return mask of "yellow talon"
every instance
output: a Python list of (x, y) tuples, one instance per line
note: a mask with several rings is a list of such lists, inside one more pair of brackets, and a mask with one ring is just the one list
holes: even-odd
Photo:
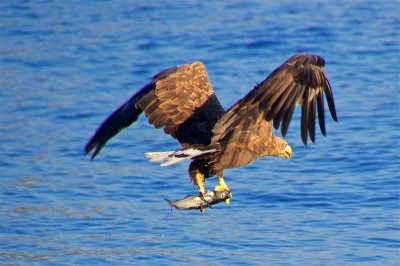
[[(229, 187), (226, 184), (224, 180), (222, 175), (218, 175), (218, 184), (214, 189), (216, 192), (221, 191), (230, 191)], [(230, 203), (230, 199), (232, 198), (229, 198), (225, 200), (225, 203), (228, 204)], [(230, 193), (230, 197), (232, 197), (232, 193)]]
[(230, 191), (229, 187), (226, 184), (224, 180), (222, 175), (218, 175), (218, 184), (219, 185), (215, 186), (214, 190), (217, 191)]

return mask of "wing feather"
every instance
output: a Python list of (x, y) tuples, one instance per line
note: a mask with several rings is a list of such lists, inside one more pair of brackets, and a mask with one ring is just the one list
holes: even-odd
[[(282, 117), (280, 113), (281, 113), (282, 107), (287, 103), (287, 99), (291, 97), (288, 97), (294, 94), (293, 88), (290, 88), (296, 86), (296, 84), (292, 83), (286, 88), (281, 90), (281, 93), (279, 99), (274, 101), (276, 103), (272, 106), (271, 107), (271, 112), (268, 112), (266, 118), (266, 120), (271, 120), (275, 117), (276, 122), (279, 124), (280, 118)], [(289, 91), (291, 93), (282, 93), (285, 91)]]
[(323, 70), (325, 63), (324, 59), (320, 56), (308, 54), (296, 54), (290, 58), (275, 70), (264, 80), (226, 112), (216, 124), (213, 132), (223, 137), (224, 133), (240, 123), (235, 120), (242, 119), (242, 115), (246, 115), (246, 109), (257, 105), (259, 113), (264, 113), (265, 120), (272, 121), (276, 129), (281, 128), (282, 136), (286, 135), (296, 104), (301, 105), (301, 138), (304, 144), (307, 144), (308, 137), (315, 143), (315, 129), (316, 111), (318, 111), (319, 126), (322, 134), (326, 135), (324, 111), (324, 102), (323, 95), (324, 93), (333, 120), (337, 121), (337, 117), (334, 102), (331, 86)]
[(326, 136), (325, 121), (324, 107), (324, 103), (323, 94), (321, 93), (320, 92), (317, 96), (317, 104), (318, 116), (319, 124), (321, 132), (324, 136)]
[[(273, 124), (275, 129), (278, 129), (283, 118), (286, 113), (290, 110), (291, 106), (291, 102), (295, 99), (296, 95), (296, 91), (292, 88), (286, 88), (292, 92), (283, 95), (286, 97), (281, 101), (279, 101), (279, 106), (276, 107), (276, 111), (273, 112), (273, 116), (271, 117), (266, 117), (267, 120), (271, 120), (274, 116)], [(296, 84), (292, 84), (289, 86), (293, 87), (297, 86)], [(275, 109), (274, 106), (273, 109)]]
[(309, 105), (308, 103), (309, 89), (306, 88), (304, 93), (303, 96), (303, 104), (301, 110), (301, 137), (304, 144), (307, 144), (307, 140), (308, 122)]
[[(85, 147), (85, 153), (87, 154), (96, 149), (92, 156), (92, 160), (107, 142), (107, 141), (134, 122), (143, 111), (151, 124), (158, 128), (164, 128), (164, 132), (177, 139), (182, 145), (187, 144), (208, 144), (211, 140), (212, 134), (211, 129), (224, 112), (224, 110), (215, 95), (208, 78), (204, 64), (200, 62), (196, 62), (171, 68), (170, 68), (159, 73), (153, 77), (153, 81), (143, 88), (107, 118), (99, 128)], [(208, 125), (204, 128), (204, 122)]]
[(136, 107), (136, 102), (152, 90), (152, 85), (147, 85), (134, 95), (127, 101), (118, 108), (111, 114), (108, 117), (99, 127), (95, 133), (91, 138), (86, 145), (84, 150), (86, 155), (94, 150), (90, 160), (93, 160), (107, 142), (111, 138), (119, 133), (122, 129), (127, 127), (137, 120), (139, 116), (142, 112), (142, 110)]
[[(279, 127), (284, 116), (286, 120), (281, 127), (281, 132), (284, 137), (287, 132), (288, 128), (293, 111), (296, 103), (301, 105), (301, 139), (305, 145), (309, 136), (312, 142), (315, 142), (315, 122), (316, 110), (318, 107), (318, 117), (321, 134), (326, 135), (323, 98), (324, 93), (331, 115), (335, 122), (337, 118), (331, 86), (323, 70), (325, 63), (324, 59), (320, 56), (308, 54), (297, 54), (290, 58), (276, 70), (260, 84), (256, 86), (251, 94), (256, 94), (260, 100), (260, 106), (265, 107), (266, 117), (268, 121), (273, 120), (275, 129)], [(280, 82), (289, 83), (289, 86), (277, 86)]]
[(326, 98), (331, 115), (334, 121), (338, 121), (338, 120), (335, 108), (334, 100), (332, 91), (331, 86), (329, 81), (325, 76), (325, 74), (323, 74), (325, 86), (324, 85), (324, 90)]
[[(291, 119), (295, 108), (295, 105), (289, 105), (288, 108), (289, 108), (285, 113), (283, 117), (283, 120), (281, 129), (282, 135), (286, 135)], [(279, 128), (279, 125), (278, 126)]]
[(308, 116), (309, 121), (308, 122), (308, 130), (310, 138), (312, 142), (315, 142), (315, 120), (316, 102), (315, 104), (316, 99), (315, 95), (312, 95), (316, 92), (312, 90), (309, 90), (310, 93), (309, 100), (310, 98), (309, 111), (310, 112)]

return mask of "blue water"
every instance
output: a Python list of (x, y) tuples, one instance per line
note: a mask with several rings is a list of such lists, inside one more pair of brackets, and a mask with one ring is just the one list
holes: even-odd
[[(166, 1), (4, 1), (0, 2), (0, 102), (0, 265), (172, 265), (176, 264), (215, 265), (400, 265), (400, 151), (400, 99), (399, 95), (400, 75), (400, 9), (398, 1)], [(178, 145), (174, 140), (148, 125), (144, 118), (111, 141), (94, 162), (83, 156), (83, 147), (97, 127), (109, 113), (148, 81), (152, 75), (165, 68), (196, 60), (205, 61), (210, 79), (221, 102), (227, 108), (290, 56), (298, 52), (320, 53), (327, 61), (326, 71), (333, 87), (340, 123), (327, 120), (327, 139), (318, 134), (316, 145), (302, 146), (297, 112), (286, 139), (292, 146), (294, 155), (290, 161), (279, 158), (264, 158), (246, 167), (226, 171), (226, 181), (234, 193), (230, 205), (220, 204), (202, 214), (195, 211), (171, 211), (164, 198), (178, 199), (197, 191), (189, 182), (186, 163), (163, 168), (146, 160), (144, 152), (176, 149)], [(211, 178), (205, 185), (210, 190), (217, 182)]]

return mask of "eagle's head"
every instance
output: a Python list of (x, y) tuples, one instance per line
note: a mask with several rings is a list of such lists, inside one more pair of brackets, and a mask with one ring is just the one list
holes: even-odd
[(290, 159), (292, 155), (292, 150), (289, 144), (282, 138), (281, 138), (274, 136), (274, 140), (271, 142), (271, 146), (267, 149), (267, 154), (264, 155), (267, 156), (271, 156), (282, 157), (286, 159)]

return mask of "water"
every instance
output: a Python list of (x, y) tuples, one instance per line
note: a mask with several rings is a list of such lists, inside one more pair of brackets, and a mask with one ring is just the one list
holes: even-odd
[[(221, 1), (122, 1), (1, 1), (0, 148), (1, 183), (0, 188), (0, 263), (8, 265), (166, 265), (170, 264), (311, 265), (396, 265), (400, 264), (399, 197), (399, 40), (399, 3), (395, 1)], [(164, 68), (196, 60), (205, 62), (212, 83), (223, 106), (228, 107), (295, 52), (310, 52), (322, 55), (327, 61), (326, 72), (332, 82), (340, 122), (327, 121), (328, 138), (317, 135), (317, 145), (302, 146), (297, 112), (286, 137), (295, 154), (290, 161), (276, 158), (264, 158), (244, 168), (225, 171), (226, 179), (234, 195), (230, 205), (220, 204), (204, 213), (171, 211), (163, 198), (176, 199), (197, 192), (188, 181), (187, 164), (162, 168), (147, 161), (143, 152), (178, 148), (175, 141), (147, 124), (144, 118), (111, 141), (93, 163), (82, 155), (83, 146), (97, 127), (109, 113), (149, 80), (151, 76)], [(212, 179), (205, 184), (209, 190), (217, 183)]]

